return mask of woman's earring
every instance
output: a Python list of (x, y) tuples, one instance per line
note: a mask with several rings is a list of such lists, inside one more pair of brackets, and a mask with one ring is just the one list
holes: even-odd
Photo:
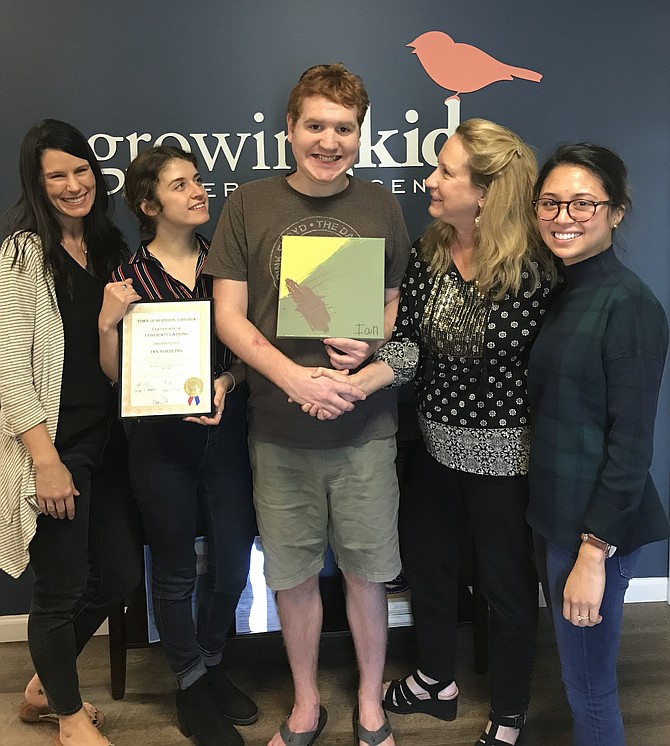
[(477, 215), (474, 220), (475, 227), (479, 227), (480, 219), (480, 215)]

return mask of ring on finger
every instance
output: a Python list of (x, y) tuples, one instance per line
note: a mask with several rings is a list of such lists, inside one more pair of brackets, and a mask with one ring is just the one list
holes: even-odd
[(127, 290), (127, 286), (124, 282), (121, 286), (124, 291)]
[(582, 616), (578, 615), (577, 617), (578, 621), (585, 621), (589, 619), (589, 616)]

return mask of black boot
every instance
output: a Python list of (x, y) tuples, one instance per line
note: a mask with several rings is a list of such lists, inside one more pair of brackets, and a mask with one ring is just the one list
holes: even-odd
[(234, 685), (227, 676), (223, 668), (223, 664), (221, 663), (214, 667), (208, 668), (208, 685), (217, 703), (227, 718), (237, 725), (247, 725), (255, 722), (258, 718), (258, 708), (251, 698)]
[(185, 690), (179, 689), (176, 695), (176, 705), (178, 717), (179, 729), (184, 736), (189, 738), (194, 735), (200, 746), (244, 746), (244, 740), (235, 728), (229, 719), (224, 716), (213, 695), (207, 681), (208, 675), (206, 674)]

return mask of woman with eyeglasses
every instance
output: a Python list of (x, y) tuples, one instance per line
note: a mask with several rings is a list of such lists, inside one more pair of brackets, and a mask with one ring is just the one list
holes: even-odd
[(664, 310), (647, 286), (618, 260), (612, 247), (613, 235), (631, 205), (625, 165), (616, 153), (597, 145), (582, 143), (560, 146), (541, 168), (536, 185), (534, 205), (543, 242), (564, 263), (567, 287), (547, 313), (530, 355), (528, 381), (531, 416), (530, 496), (528, 518), (534, 532), (538, 566), (554, 624), (564, 682), (573, 715), (574, 746), (624, 746), (624, 730), (618, 701), (616, 668), (625, 593), (644, 545), (669, 536), (670, 524), (649, 474), (658, 394), (668, 343), (668, 326)]

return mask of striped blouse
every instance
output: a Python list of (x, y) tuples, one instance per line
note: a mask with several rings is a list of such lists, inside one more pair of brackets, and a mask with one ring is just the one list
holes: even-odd
[[(213, 278), (203, 272), (209, 248), (209, 244), (205, 238), (196, 233), (200, 248), (195, 274), (196, 280), (193, 290), (167, 273), (158, 259), (152, 255), (148, 248), (149, 240), (143, 241), (133, 257), (114, 271), (111, 280), (116, 283), (129, 279), (133, 279), (133, 288), (144, 301), (212, 298)], [(215, 370), (228, 370), (234, 360), (234, 355), (217, 338), (215, 346)]]

